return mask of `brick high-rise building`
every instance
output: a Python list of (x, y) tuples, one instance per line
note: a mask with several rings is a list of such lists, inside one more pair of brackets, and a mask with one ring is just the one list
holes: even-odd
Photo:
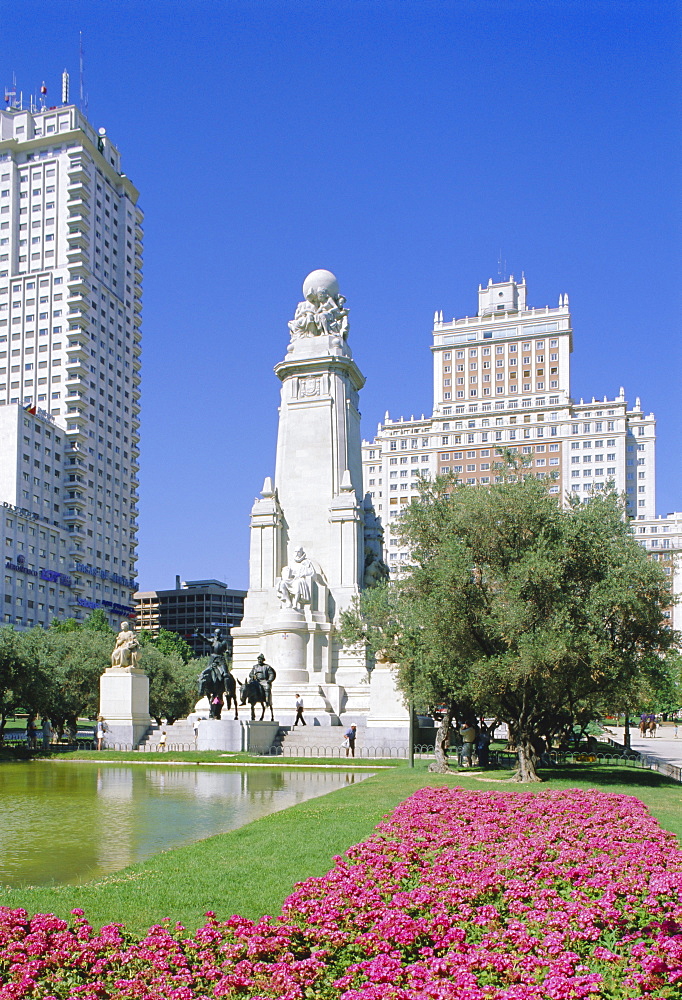
[(520, 282), (511, 279), (479, 286), (477, 315), (446, 321), (440, 311), (434, 317), (433, 337), (434, 399), (431, 417), (384, 419), (373, 441), (363, 441), (364, 485), (384, 526), (388, 566), (396, 570), (409, 556), (390, 528), (403, 506), (416, 497), (419, 474), (451, 473), (467, 484), (492, 484), (500, 478), (494, 467), (503, 449), (511, 449), (527, 462), (527, 473), (540, 477), (556, 474), (550, 493), (588, 497), (611, 482), (627, 496), (629, 515), (640, 520), (655, 516), (655, 419), (642, 411), (639, 399), (629, 408), (622, 387), (614, 398), (573, 401), (570, 389), (570, 358), (573, 348), (573, 333), (567, 295), (560, 295), (558, 307), (531, 308), (527, 304), (525, 279)]
[(6, 565), (2, 578), (3, 621), (22, 627), (48, 624), (55, 617), (85, 617), (92, 608), (104, 607), (112, 619), (134, 614), (139, 437), (142, 217), (136, 188), (122, 170), (120, 153), (103, 128), (96, 132), (78, 108), (68, 102), (68, 78), (64, 79), (63, 105), (26, 107), (10, 92), (0, 116), (0, 512)]

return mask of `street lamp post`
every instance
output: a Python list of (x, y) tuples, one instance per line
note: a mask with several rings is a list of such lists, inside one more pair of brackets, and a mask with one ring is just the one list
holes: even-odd
[(411, 683), (410, 687), (409, 704), (409, 734), (408, 738), (409, 742), (409, 754), (408, 759), (410, 768), (414, 768), (414, 697)]

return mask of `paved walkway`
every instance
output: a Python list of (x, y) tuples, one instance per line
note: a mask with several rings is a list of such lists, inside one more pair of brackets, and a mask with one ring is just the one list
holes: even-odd
[[(679, 739), (674, 739), (674, 729), (672, 724), (664, 724), (658, 727), (656, 736), (641, 738), (638, 729), (631, 728), (631, 748), (656, 760), (669, 763), (678, 767), (682, 767), (682, 724), (679, 728)], [(605, 729), (618, 742), (622, 744), (624, 737), (624, 727), (605, 725)]]

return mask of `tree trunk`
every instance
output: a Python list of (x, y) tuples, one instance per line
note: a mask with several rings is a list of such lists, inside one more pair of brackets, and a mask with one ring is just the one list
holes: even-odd
[(537, 772), (536, 766), (537, 762), (537, 757), (531, 741), (529, 737), (525, 736), (517, 739), (518, 766), (511, 779), (513, 781), (525, 783), (542, 781)]
[(450, 769), (447, 754), (447, 749), (449, 741), (449, 731), (452, 723), (453, 713), (453, 708), (450, 704), (446, 710), (436, 735), (434, 751), (434, 761), (429, 765), (428, 772), (445, 773), (450, 773)]

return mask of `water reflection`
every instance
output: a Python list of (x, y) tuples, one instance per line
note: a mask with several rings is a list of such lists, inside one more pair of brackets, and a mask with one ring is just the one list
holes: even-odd
[(280, 771), (257, 768), (240, 770), (202, 767), (172, 767), (69, 764), (37, 761), (0, 765), (0, 882), (13, 886), (79, 883), (135, 863), (163, 850), (186, 844), (241, 826), (267, 814), (326, 793), (356, 780), (355, 773), (331, 771)]

